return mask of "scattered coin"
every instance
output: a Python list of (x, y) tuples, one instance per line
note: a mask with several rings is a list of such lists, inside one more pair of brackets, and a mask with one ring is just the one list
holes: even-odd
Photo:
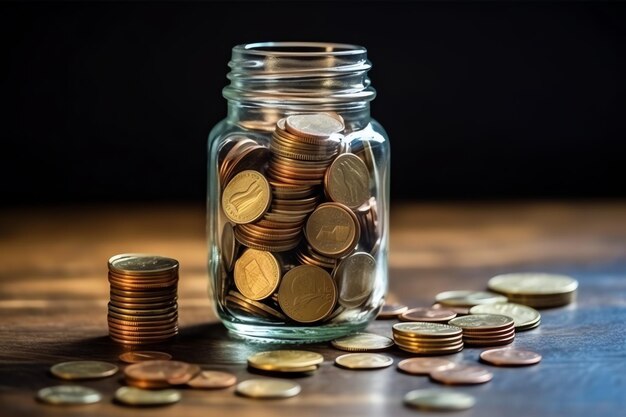
[(203, 371), (187, 382), (187, 385), (193, 388), (200, 389), (218, 389), (230, 387), (236, 383), (237, 379), (235, 375), (226, 372), (214, 371)]
[(494, 365), (503, 366), (523, 366), (536, 364), (540, 362), (542, 358), (540, 354), (527, 350), (512, 348), (502, 348), (498, 349), (492, 349), (481, 352), (480, 356), (481, 360)]
[(384, 350), (394, 345), (393, 339), (375, 334), (369, 333), (357, 333), (355, 334), (336, 339), (331, 342), (332, 346), (338, 349), (347, 351), (358, 352), (366, 352)]
[(397, 318), (401, 314), (408, 310), (408, 308), (406, 305), (398, 304), (384, 304), (381, 310), (377, 315), (377, 319), (392, 319)]
[(115, 400), (122, 404), (134, 406), (148, 406), (167, 405), (179, 402), (181, 399), (181, 395), (179, 391), (173, 389), (157, 390), (149, 390), (132, 387), (119, 387), (115, 393)]
[(398, 368), (406, 373), (418, 375), (427, 375), (434, 371), (449, 369), (457, 365), (456, 363), (446, 359), (440, 358), (410, 358), (401, 361), (398, 365)]
[(200, 372), (200, 368), (196, 365), (178, 361), (153, 360), (149, 361), (141, 362), (127, 366), (124, 371), (125, 376), (128, 384), (140, 388), (165, 388), (171, 385), (185, 384)]
[(427, 322), (446, 323), (453, 318), (454, 318), (458, 315), (454, 312), (449, 310), (428, 308), (413, 308), (401, 314), (399, 318), (401, 321), (414, 322)]
[(164, 352), (152, 351), (129, 351), (119, 355), (119, 359), (123, 362), (131, 364), (141, 362), (152, 360), (169, 360), (173, 357), (169, 354)]
[(481, 367), (464, 365), (458, 365), (448, 369), (435, 371), (431, 372), (430, 377), (435, 381), (445, 384), (455, 385), (459, 384), (463, 385), (466, 384), (479, 384), (488, 382), (493, 378), (493, 374), (487, 370)]
[(99, 391), (91, 388), (75, 385), (59, 385), (44, 388), (38, 391), (37, 395), (37, 399), (48, 404), (63, 405), (86, 404), (96, 403), (102, 400), (102, 396)]
[(532, 307), (513, 303), (495, 303), (475, 306), (470, 309), (470, 314), (497, 314), (511, 317), (514, 321), (514, 325), (517, 331), (527, 330), (535, 327), (539, 324), (541, 317), (540, 313)]
[(97, 361), (70, 361), (56, 364), (50, 368), (50, 372), (55, 376), (62, 379), (71, 380), (99, 379), (111, 376), (118, 372), (118, 367), (115, 365), (107, 362)]
[(488, 285), (490, 290), (500, 293), (505, 294), (511, 302), (525, 305), (537, 308), (544, 308), (562, 306), (570, 303), (575, 299), (578, 286), (578, 282), (574, 279), (568, 276), (564, 275), (541, 273), (511, 273), (496, 276), (490, 279)]
[(236, 391), (240, 395), (253, 398), (286, 398), (295, 396), (299, 394), (301, 390), (301, 386), (295, 382), (286, 380), (272, 379), (252, 379), (240, 382), (237, 386)]
[(349, 354), (341, 355), (334, 360), (336, 364), (342, 367), (350, 369), (375, 369), (388, 367), (393, 364), (393, 359), (390, 357), (385, 355), (373, 353), (351, 353)]
[(444, 305), (440, 303), (436, 303), (431, 306), (434, 309), (442, 309), (451, 311), (455, 313), (460, 316), (462, 315), (466, 315), (470, 314), (469, 312), (469, 308), (467, 307), (451, 306)]
[(473, 396), (459, 392), (425, 389), (411, 391), (405, 395), (404, 400), (405, 404), (412, 407), (424, 410), (441, 411), (456, 411), (469, 409), (474, 406), (475, 400)]
[(323, 362), (323, 356), (315, 352), (300, 350), (276, 350), (261, 352), (254, 354), (248, 358), (248, 365), (253, 368), (266, 371), (283, 372), (304, 372), (316, 369), (316, 366)]
[(507, 302), (507, 298), (502, 295), (488, 292), (480, 291), (456, 290), (454, 291), (447, 291), (437, 294), (436, 298), (435, 298), (438, 303), (448, 306), (465, 307), (470, 307), (481, 304), (488, 304), (500, 302)]

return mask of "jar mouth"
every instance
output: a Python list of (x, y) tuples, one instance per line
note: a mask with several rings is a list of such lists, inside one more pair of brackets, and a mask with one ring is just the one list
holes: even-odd
[(323, 42), (258, 42), (256, 43), (244, 44), (238, 45), (233, 48), (233, 52), (239, 52), (261, 56), (273, 56), (296, 57), (300, 56), (304, 57), (321, 56), (345, 56), (362, 54), (366, 54), (367, 50), (362, 46), (350, 44)]

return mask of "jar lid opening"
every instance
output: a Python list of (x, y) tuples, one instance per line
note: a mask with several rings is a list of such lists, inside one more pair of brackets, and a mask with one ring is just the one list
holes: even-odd
[(259, 42), (254, 43), (238, 45), (233, 48), (233, 51), (238, 51), (262, 56), (266, 56), (270, 55), (275, 56), (329, 56), (327, 55), (338, 56), (355, 55), (367, 53), (367, 51), (364, 47), (357, 45), (337, 43), (315, 42)]

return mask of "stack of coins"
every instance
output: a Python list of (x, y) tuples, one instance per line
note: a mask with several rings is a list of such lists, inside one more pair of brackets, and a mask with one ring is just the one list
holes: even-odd
[(575, 300), (578, 286), (578, 282), (569, 276), (543, 273), (511, 273), (495, 276), (489, 280), (488, 285), (490, 290), (503, 294), (512, 302), (525, 305), (536, 308), (547, 308), (567, 305)]
[(286, 373), (306, 373), (316, 371), (324, 360), (322, 355), (314, 352), (299, 350), (277, 350), (273, 351), (265, 351), (254, 354), (248, 358), (248, 366), (252, 369), (259, 371), (275, 373), (279, 374)]
[(377, 268), (376, 256), (381, 240), (372, 170), (375, 166), (371, 146), (362, 146), (358, 155), (350, 153), (341, 133), (345, 127), (342, 118), (334, 114), (317, 113), (290, 116), (278, 121), (266, 148), (262, 140), (235, 136), (225, 143), (219, 151), (218, 159), (221, 184), (220, 249), (223, 268), (218, 286), (219, 298), (229, 312), (244, 322), (267, 321), (272, 322), (321, 323), (333, 320), (346, 310), (359, 309), (368, 301), (376, 286)]
[(174, 337), (178, 332), (177, 294), (178, 272), (179, 265), (176, 260), (160, 256), (141, 254), (122, 254), (111, 257), (108, 262), (110, 289), (110, 301), (108, 305), (108, 321), (110, 337), (115, 341), (123, 344), (134, 345), (162, 342)]
[(463, 340), (465, 344), (473, 346), (495, 346), (508, 344), (512, 343), (515, 337), (515, 333), (514, 320), (508, 316), (493, 314), (474, 314), (455, 318), (449, 321), (450, 325), (460, 327), (463, 331)]
[(462, 330), (457, 327), (445, 324), (422, 322), (402, 322), (393, 325), (393, 335), (395, 343), (403, 350), (422, 355), (444, 355), (456, 353), (462, 350), (464, 345), (462, 337)]
[(498, 314), (510, 317), (514, 320), (515, 331), (523, 331), (533, 329), (539, 326), (541, 321), (541, 316), (539, 312), (531, 307), (519, 304), (511, 303), (497, 303), (495, 304), (488, 304), (475, 306), (470, 309), (470, 314)]

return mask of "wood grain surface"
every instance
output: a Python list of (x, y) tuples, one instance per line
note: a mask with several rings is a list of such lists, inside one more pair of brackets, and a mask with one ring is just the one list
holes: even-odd
[[(465, 391), (477, 397), (475, 408), (454, 415), (471, 416), (624, 416), (626, 390), (626, 203), (620, 202), (554, 203), (512, 204), (428, 204), (394, 205), (391, 212), (390, 299), (414, 306), (428, 306), (439, 291), (458, 289), (484, 289), (488, 278), (499, 273), (521, 271), (544, 271), (570, 274), (580, 281), (578, 301), (570, 306), (542, 311), (542, 324), (538, 329), (517, 334), (514, 345), (537, 351), (545, 357), (539, 365), (525, 368), (490, 368), (496, 374), (491, 382), (480, 386), (447, 388), (420, 377), (401, 373), (394, 367), (372, 371), (351, 371), (335, 367), (332, 360), (342, 353), (323, 343), (305, 346), (324, 355), (325, 361), (315, 375), (296, 379), (303, 387), (302, 395), (286, 400), (257, 401), (236, 396), (233, 389), (216, 391), (184, 390), (181, 403), (163, 408), (125, 408), (110, 401), (120, 382), (119, 376), (82, 384), (102, 390), (105, 400), (90, 406), (61, 407), (39, 404), (33, 397), (39, 388), (62, 383), (47, 372), (52, 363), (68, 360), (95, 359), (115, 362), (124, 349), (107, 338), (106, 304), (108, 300), (107, 258), (121, 252), (152, 252), (174, 257), (181, 262), (179, 307), (181, 332), (176, 340), (159, 348), (182, 360), (201, 364), (203, 368), (232, 371), (241, 380), (257, 376), (246, 369), (246, 358), (253, 352), (270, 349), (275, 345), (254, 344), (231, 337), (216, 319), (207, 292), (204, 208), (200, 206), (98, 206), (0, 210), (0, 416), (204, 416), (382, 416), (429, 415), (402, 406), (402, 398), (409, 390), (428, 387)], [(453, 357), (455, 361), (477, 363), (480, 348), (468, 348)], [(375, 321), (369, 331), (390, 336), (392, 321)], [(412, 355), (396, 350), (388, 351), (396, 362)]]

